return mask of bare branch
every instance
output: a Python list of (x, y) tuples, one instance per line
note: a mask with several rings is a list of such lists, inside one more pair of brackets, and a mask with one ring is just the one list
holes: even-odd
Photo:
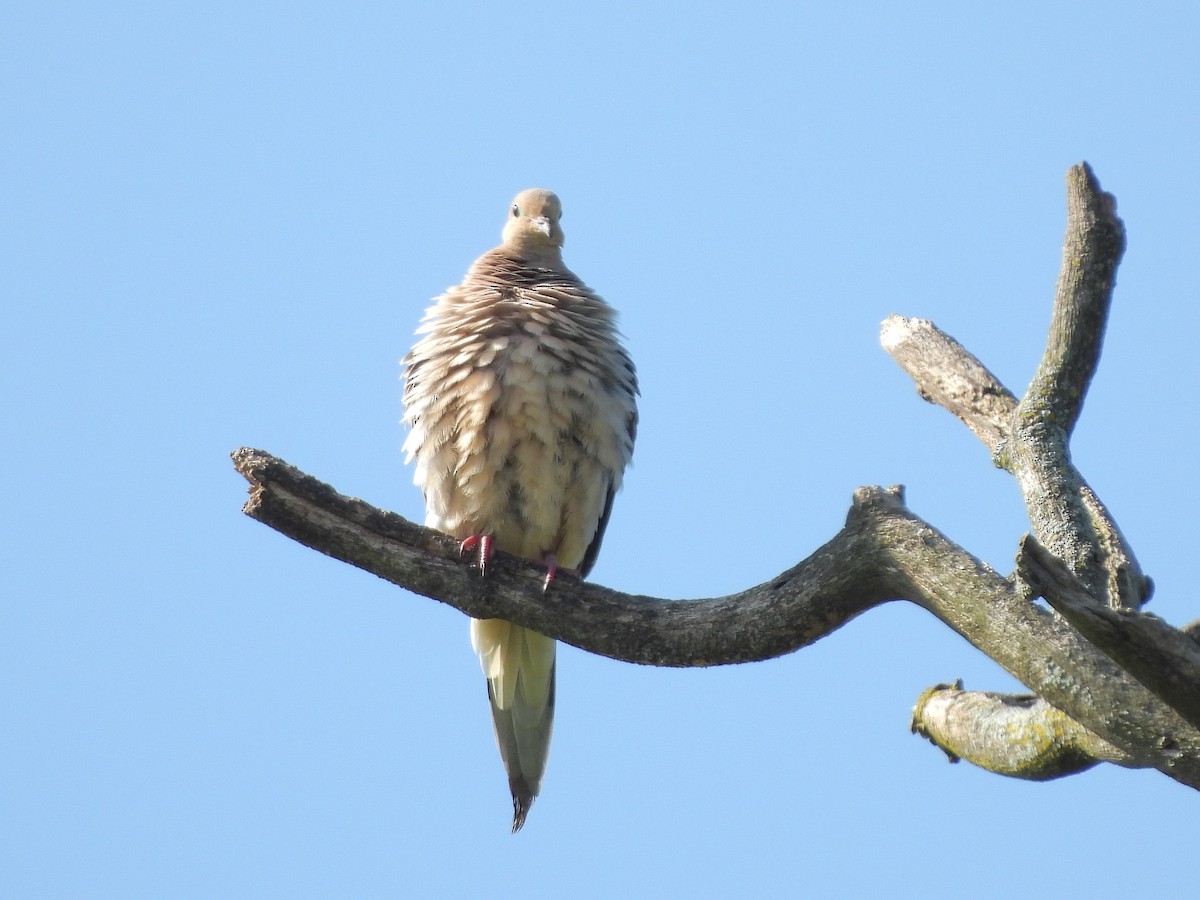
[(1019, 566), (1026, 580), (1059, 612), (1086, 637), (1194, 725), (1200, 728), (1200, 645), (1190, 636), (1152, 615), (1130, 610), (1115, 610), (1096, 602), (1066, 566), (1028, 536), (1022, 543)]
[(1117, 268), (1125, 248), (1124, 225), (1116, 215), (1116, 198), (1102, 191), (1090, 167), (1084, 163), (1072, 167), (1067, 174), (1068, 221), (1063, 249), (1063, 259), (1055, 295), (1048, 338), (1040, 363), (1021, 405), (1019, 416), (1061, 429), (1063, 442), (1071, 435), (1079, 416), (1086, 392), (1098, 364)]
[(1149, 584), (1113, 518), (1070, 460), (1068, 443), (1099, 358), (1118, 263), (1124, 250), (1124, 230), (1111, 195), (1102, 192), (1089, 166), (1083, 164), (1070, 168), (1067, 177), (1067, 223), (1062, 267), (1055, 296), (1049, 335), (1040, 364), (1012, 420), (1007, 466), (1021, 488), (1035, 538), (1070, 566), (1096, 598), (1114, 608), (1138, 608), (1149, 598)]
[(1008, 435), (1008, 424), (1017, 406), (1017, 399), (992, 373), (957, 341), (927, 320), (891, 315), (882, 323), (880, 340), (883, 347), (913, 380), (921, 397), (946, 409), (962, 421), (994, 454)]
[(1077, 773), (1093, 766), (1102, 760), (1128, 765), (1128, 755), (1083, 728), (1071, 718), (1034, 695), (1010, 695), (963, 690), (961, 681), (953, 685), (939, 684), (921, 694), (913, 711), (912, 730), (928, 739), (946, 753), (953, 763), (962, 758), (990, 772), (1028, 780), (1042, 781)]
[[(1020, 403), (976, 358), (931, 323), (893, 316), (884, 321), (880, 342), (916, 383), (919, 395), (940, 405), (962, 420), (988, 447), (995, 463), (1014, 475), (1023, 496), (1034, 534), (1078, 573), (1094, 596), (1115, 607), (1137, 607), (1149, 597), (1151, 587), (1110, 513), (1071, 463), (1068, 442), (1099, 358), (1116, 269), (1124, 248), (1124, 231), (1111, 196), (1103, 193), (1086, 163), (1072, 168), (1067, 175), (1067, 221), (1063, 264), (1055, 296), (1051, 328), (1039, 369)], [(975, 743), (997, 733), (983, 722)], [(1049, 718), (1040, 726), (1053, 733), (1059, 726)], [(979, 755), (975, 746), (963, 748), (962, 756)], [(962, 735), (958, 720), (947, 735)], [(1036, 720), (1040, 707), (1030, 707), (1027, 715)], [(1034, 593), (1018, 580), (1023, 593)], [(983, 694), (984, 706), (995, 698)]]
[(1124, 245), (1124, 228), (1115, 213), (1115, 200), (1101, 191), (1087, 163), (1072, 167), (1067, 174), (1067, 220), (1063, 265), (1055, 297), (1050, 334), (1036, 375), (1020, 403), (987, 368), (952, 338), (927, 321), (891, 316), (882, 323), (881, 345), (915, 381), (919, 394), (960, 418), (988, 447), (996, 464), (1013, 474), (1021, 490), (1035, 537), (1057, 556), (1068, 562), (1094, 594), (1114, 606), (1139, 607), (1149, 596), (1149, 583), (1111, 515), (1070, 461), (1068, 441), (1099, 357), (1116, 271)]
[(375, 574), (406, 589), (443, 602), (477, 618), (504, 618), (596, 653), (627, 662), (664, 666), (710, 666), (766, 659), (796, 650), (831, 632), (867, 608), (889, 599), (885, 588), (856, 572), (857, 561), (873, 553), (869, 503), (856, 504), (845, 529), (801, 564), (766, 583), (728, 597), (674, 602), (620, 593), (561, 574), (548, 594), (541, 592), (544, 570), (501, 552), (489, 563), (486, 580), (459, 558), (457, 541), (338, 492), (263, 451), (243, 448), (233, 454), (235, 467), (253, 486), (243, 512), (303, 544)]
[[(233, 454), (235, 466), (253, 486), (244, 512), (300, 542), (477, 617), (502, 617), (592, 652), (636, 663), (672, 666), (702, 666), (768, 659), (810, 644), (874, 605), (904, 597), (935, 614), (1034, 690), (1128, 754), (1131, 765), (1152, 766), (1189, 785), (1200, 788), (1200, 733), (1057, 617), (1026, 602), (1010, 583), (905, 509), (901, 489), (859, 488), (843, 529), (813, 555), (768, 582), (726, 597), (678, 601), (623, 594), (563, 577), (546, 596), (540, 591), (541, 571), (524, 561), (498, 553), (485, 580), (457, 557), (457, 542), (334, 490), (264, 452), (243, 448)], [(1124, 714), (1129, 708), (1140, 711), (1135, 720)]]

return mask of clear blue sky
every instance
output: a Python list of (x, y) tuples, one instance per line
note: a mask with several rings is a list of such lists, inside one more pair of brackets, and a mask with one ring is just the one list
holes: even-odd
[(1026, 524), (1014, 484), (951, 416), (922, 402), (878, 344), (878, 323), (891, 312), (936, 320), (1020, 394), (1039, 356), (1060, 256), (1065, 169), (1086, 158), (1117, 200), (1130, 235), (1104, 353), (1073, 447), (1077, 463), (1114, 512), (1159, 591), (1150, 609), (1178, 624), (1200, 614), (1195, 598), (1197, 246), (1200, 241), (1200, 6), (1121, 3), (598, 4), (8, 3), (0, 17), (0, 211), (5, 502), (0, 583), (0, 894), (9, 897), (453, 897), (1002, 896), (1013, 882), (1031, 896), (1175, 895), (1193, 879), (1200, 797), (1159, 774), (1106, 767), (1046, 786), (1005, 780), (947, 760), (907, 730), (910, 706), (924, 687), (961, 676), (969, 688), (1017, 690), (1016, 682), (930, 616), (902, 602), (869, 613), (810, 649), (769, 663), (704, 671), (656, 671), (562, 650), (555, 746), (542, 796), (517, 837), (463, 616), (305, 549), (240, 514), (245, 492), (226, 455), (241, 444), (263, 447), (353, 495), (420, 520), (421, 498), (402, 462), (398, 367), (424, 306), (497, 240), (507, 202), (521, 187), (549, 186), (564, 198), (567, 263), (618, 308), (644, 391), (638, 448), (593, 579), (620, 589), (672, 598), (719, 595), (770, 578), (838, 530), (857, 485), (905, 483), (913, 510), (1004, 573)]

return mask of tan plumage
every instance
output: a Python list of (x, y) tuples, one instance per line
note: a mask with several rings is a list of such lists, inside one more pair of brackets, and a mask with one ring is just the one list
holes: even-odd
[[(586, 575), (594, 563), (615, 494), (631, 456), (636, 428), (636, 378), (632, 362), (618, 341), (614, 311), (563, 265), (560, 200), (550, 191), (530, 189), (514, 198), (499, 246), (476, 259), (461, 284), (443, 293), (428, 310), (419, 331), (420, 339), (405, 359), (404, 419), (411, 429), (404, 447), (426, 499), (426, 524), (462, 540), (489, 535), (495, 548), (547, 564), (551, 578), (556, 567)], [(514, 806), (513, 831), (519, 830), (539, 789), (548, 752), (555, 697), (555, 641), (503, 620), (471, 620), (471, 640), (486, 676), (496, 738), (508, 775)]]

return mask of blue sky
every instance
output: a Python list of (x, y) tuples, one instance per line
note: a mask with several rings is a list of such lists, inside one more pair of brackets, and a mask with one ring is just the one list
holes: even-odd
[(769, 663), (701, 671), (656, 671), (561, 649), (556, 738), (543, 792), (520, 836), (508, 834), (509, 803), (462, 614), (302, 548), (240, 514), (245, 488), (227, 458), (238, 445), (260, 446), (347, 492), (419, 520), (422, 500), (402, 462), (398, 367), (424, 306), (497, 240), (508, 200), (522, 187), (549, 186), (564, 199), (567, 263), (618, 308), (643, 389), (638, 447), (593, 579), (619, 589), (671, 598), (719, 595), (771, 578), (836, 533), (857, 485), (904, 483), (915, 512), (1004, 573), (1027, 525), (1014, 484), (957, 421), (925, 403), (878, 345), (878, 323), (891, 312), (934, 319), (1020, 394), (1040, 355), (1061, 250), (1064, 171), (1085, 158), (1117, 200), (1129, 234), (1104, 354), (1073, 443), (1075, 461), (1112, 510), (1159, 590), (1149, 609), (1178, 624), (1197, 616), (1193, 579), (1198, 308), (1194, 267), (1200, 232), (1200, 8), (1193, 3), (825, 4), (336, 4), (16, 2), (0, 13), (0, 218), (5, 495), (0, 643), (0, 894), (16, 897), (452, 897), (478, 894), (607, 897), (1007, 895), (1014, 881), (1037, 896), (1167, 894), (1192, 884), (1198, 797), (1160, 774), (1105, 767), (1046, 786), (1001, 779), (959, 764), (907, 732), (910, 707), (924, 687), (957, 677), (976, 689), (1018, 689), (1010, 677), (923, 611), (901, 602), (873, 611), (809, 649)]

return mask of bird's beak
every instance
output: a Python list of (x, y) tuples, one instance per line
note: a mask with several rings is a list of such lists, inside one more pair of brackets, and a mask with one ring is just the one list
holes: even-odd
[(552, 225), (548, 217), (542, 216), (531, 218), (531, 221), (534, 227), (548, 237), (551, 235)]

